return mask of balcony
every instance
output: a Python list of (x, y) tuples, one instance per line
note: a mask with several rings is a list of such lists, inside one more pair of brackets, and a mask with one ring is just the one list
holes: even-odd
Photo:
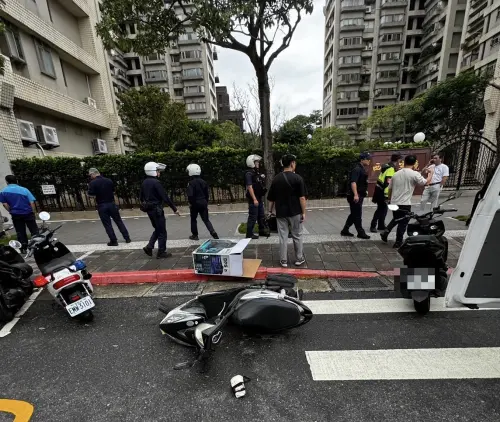
[(340, 80), (337, 82), (337, 86), (357, 85), (358, 85), (362, 84), (360, 83), (362, 82), (358, 79), (359, 80), (352, 80), (344, 81)]
[(364, 24), (348, 25), (344, 25), (343, 27), (341, 23), (340, 31), (342, 32), (347, 31), (355, 31), (359, 30), (361, 31), (365, 29), (365, 28)]
[(362, 63), (360, 62), (358, 63), (343, 63), (338, 65), (339, 68), (350, 68), (361, 67), (362, 65)]
[(185, 45), (196, 44), (200, 44), (200, 39), (196, 37), (197, 38), (179, 39), (178, 40), (178, 45)]
[(381, 7), (382, 9), (389, 8), (397, 8), (406, 7), (408, 3), (406, 0), (385, 0), (384, 2), (383, 0)]
[(199, 74), (193, 75), (183, 75), (182, 78), (183, 81), (188, 80), (203, 80), (204, 78), (203, 72)]
[(359, 44), (341, 45), (340, 44), (339, 50), (359, 50), (363, 48), (363, 44), (359, 43)]
[(337, 114), (337, 119), (355, 119), (359, 118), (359, 113), (355, 113), (357, 114), (338, 115)]
[(186, 107), (186, 113), (191, 115), (192, 114), (205, 114), (206, 112), (206, 108), (200, 109), (187, 109)]
[(142, 61), (146, 64), (164, 64), (165, 62), (165, 57), (161, 55), (157, 54), (155, 54), (153, 55), (144, 57)]
[(191, 63), (202, 62), (202, 60), (201, 55), (200, 57), (186, 58), (180, 58), (180, 62), (181, 64), (186, 63)]
[(404, 40), (402, 38), (401, 40), (387, 41), (380, 41), (379, 46), (393, 46), (402, 45), (404, 44)]
[(152, 83), (159, 82), (167, 82), (168, 80), (168, 75), (166, 71), (152, 71), (148, 72), (145, 72), (145, 81), (148, 82)]
[(184, 92), (183, 96), (186, 98), (199, 97), (204, 97), (206, 96), (205, 92)]
[(367, 7), (364, 3), (364, 1), (342, 1), (341, 4), (341, 11), (364, 11)]

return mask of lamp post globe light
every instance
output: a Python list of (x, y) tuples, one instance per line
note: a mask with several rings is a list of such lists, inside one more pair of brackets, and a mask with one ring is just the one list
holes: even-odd
[(415, 134), (413, 140), (415, 141), (413, 142), (419, 143), (423, 142), (425, 139), (425, 134), (423, 132), (419, 132)]

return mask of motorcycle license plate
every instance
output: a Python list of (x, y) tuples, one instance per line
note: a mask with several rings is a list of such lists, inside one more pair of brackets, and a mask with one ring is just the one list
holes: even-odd
[(406, 284), (407, 290), (436, 290), (436, 279), (435, 270), (430, 268), (400, 268), (400, 284)]
[(73, 317), (82, 313), (94, 307), (95, 305), (91, 297), (87, 296), (83, 298), (66, 306), (66, 309), (70, 316)]

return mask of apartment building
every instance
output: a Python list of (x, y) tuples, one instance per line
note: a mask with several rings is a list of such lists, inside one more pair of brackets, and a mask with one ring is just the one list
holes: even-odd
[(95, 31), (95, 26), (98, 15), (97, 0), (8, 0), (0, 10), (0, 15), (5, 25), (5, 31), (0, 37), (0, 48), (5, 61), (3, 71), (0, 75), (0, 154), (1, 158), (0, 177), (9, 171), (9, 161), (18, 158), (36, 156), (87, 156), (95, 154), (124, 152), (121, 123), (114, 100), (106, 53)]
[(222, 122), (228, 121), (232, 122), (238, 126), (243, 133), (244, 130), (244, 110), (240, 109), (236, 110), (231, 110), (230, 97), (226, 86), (218, 86), (216, 88), (218, 111), (218, 120)]
[(366, 136), (360, 132), (361, 123), (375, 110), (402, 101), (408, 101), (417, 94), (449, 76), (454, 75), (458, 68), (461, 34), (465, 19), (466, 0), (328, 0), (324, 9), (326, 22), (325, 39), (325, 54), (323, 126), (335, 126), (347, 129), (354, 138), (360, 140)]

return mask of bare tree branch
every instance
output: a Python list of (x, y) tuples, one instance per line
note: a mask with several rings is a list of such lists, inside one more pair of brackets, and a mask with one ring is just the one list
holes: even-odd
[(275, 51), (271, 55), (265, 66), (267, 72), (271, 66), (273, 62), (280, 53), (289, 47), (291, 40), (298, 25), (301, 20), (301, 14), (299, 9), (296, 9), (297, 13), (297, 19), (294, 25), (292, 26), (288, 17), (284, 17), (284, 23), (288, 28), (288, 32), (283, 38), (281, 46)]

